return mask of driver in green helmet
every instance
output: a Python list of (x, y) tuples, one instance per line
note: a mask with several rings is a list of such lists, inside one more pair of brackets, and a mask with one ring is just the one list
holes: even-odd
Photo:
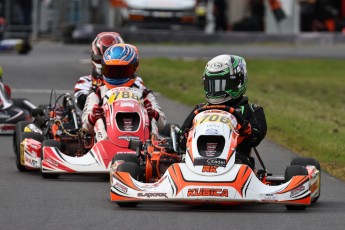
[(245, 125), (240, 130), (240, 135), (245, 137), (243, 141), (236, 147), (236, 162), (247, 164), (252, 168), (254, 168), (254, 159), (250, 156), (252, 148), (258, 146), (259, 144), (265, 137), (267, 130), (266, 120), (263, 108), (257, 105), (248, 102), (248, 97), (244, 93), (246, 92), (248, 80), (247, 77), (247, 68), (245, 59), (235, 55), (219, 55), (210, 60), (206, 65), (203, 76), (203, 84), (207, 103), (202, 103), (197, 105), (186, 119), (181, 127), (179, 135), (179, 145), (182, 151), (185, 151), (188, 132), (192, 125), (195, 110), (206, 105), (225, 105), (235, 108), (243, 117), (245, 121)]

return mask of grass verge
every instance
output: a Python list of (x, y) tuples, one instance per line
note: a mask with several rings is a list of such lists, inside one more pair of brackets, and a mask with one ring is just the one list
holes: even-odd
[[(271, 59), (247, 59), (248, 76), (249, 80), (247, 92), (250, 101), (258, 104), (264, 107), (268, 125), (268, 138), (303, 156), (314, 157), (320, 161), (322, 168), (340, 179), (345, 180), (345, 134), (345, 76), (344, 71), (345, 61), (341, 60), (321, 59), (281, 59), (277, 60)], [(145, 84), (155, 91), (158, 91), (168, 98), (193, 106), (198, 103), (205, 101), (201, 78), (207, 60), (189, 60), (158, 58), (152, 59), (142, 59), (139, 72), (145, 81)]]

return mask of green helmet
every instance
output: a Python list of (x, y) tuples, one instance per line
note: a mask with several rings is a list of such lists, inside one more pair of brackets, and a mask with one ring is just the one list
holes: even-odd
[(205, 68), (203, 77), (204, 89), (207, 101), (212, 104), (219, 104), (223, 103), (232, 99), (236, 99), (240, 97), (245, 93), (247, 86), (247, 71), (245, 59), (241, 57), (233, 55), (219, 55), (210, 60), (207, 64)]

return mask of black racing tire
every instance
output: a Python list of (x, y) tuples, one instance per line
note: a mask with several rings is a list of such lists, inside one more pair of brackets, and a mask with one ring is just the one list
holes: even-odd
[(19, 154), (19, 149), (20, 143), (22, 139), (20, 137), (22, 132), (24, 132), (25, 127), (31, 123), (32, 122), (26, 121), (21, 121), (17, 122), (13, 135), (13, 150), (15, 155), (17, 155), (17, 151)]
[[(319, 172), (320, 177), (319, 180), (321, 180), (321, 168), (320, 164), (315, 158), (307, 157), (297, 157), (299, 158), (295, 158), (291, 161), (291, 165), (298, 165), (303, 166), (312, 165), (316, 167), (319, 170), (320, 174)], [(314, 203), (318, 200), (321, 194), (321, 186), (319, 186), (319, 195), (317, 197), (313, 198), (311, 202)]]
[(19, 49), (18, 50), (18, 54), (23, 55), (24, 55), (28, 54), (31, 50), (32, 48), (30, 44), (26, 41), (24, 41), (21, 48)]
[(135, 163), (131, 162), (124, 162), (118, 166), (117, 171), (120, 172), (128, 172), (131, 176), (133, 178), (137, 180), (138, 180), (140, 169), (139, 165)]
[[(19, 141), (19, 145), (20, 147), (20, 142), (21, 142), (26, 138), (34, 139), (35, 140), (41, 142), (43, 141), (43, 136), (41, 134), (32, 132), (21, 132), (19, 136), (20, 136), (18, 140)], [(16, 164), (17, 168), (20, 172), (24, 172), (29, 171), (26, 167), (21, 164), (21, 158), (20, 151), (19, 146), (18, 150), (18, 152), (16, 154)]]
[(297, 165), (304, 166), (311, 165), (315, 166), (318, 170), (321, 170), (321, 167), (319, 163), (315, 158), (307, 157), (297, 157), (299, 158), (295, 158), (291, 161), (291, 165)]
[[(296, 165), (291, 165), (287, 167), (285, 171), (285, 182), (288, 182), (293, 176), (302, 175), (308, 175), (308, 171), (307, 170), (304, 166)], [(286, 205), (286, 208), (289, 210), (305, 210), (307, 206), (305, 205)]]
[(136, 202), (117, 202), (117, 205), (122, 208), (132, 208), (136, 207), (138, 203)]
[[(49, 139), (42, 141), (41, 156), (41, 162), (43, 158), (43, 147), (47, 146), (51, 147), (55, 147), (61, 150), (61, 143), (58, 141), (50, 139)], [(55, 179), (59, 177), (59, 174), (55, 173), (54, 174), (50, 173), (46, 173), (42, 172), (42, 165), (41, 163), (41, 167), (40, 171), (41, 175), (44, 179)]]
[[(138, 180), (139, 176), (140, 168), (138, 164), (131, 162), (125, 162), (121, 164), (120, 164), (117, 169), (118, 172), (128, 172), (131, 176), (133, 178), (137, 180)], [(136, 202), (117, 202), (118, 206), (123, 207), (136, 207), (138, 203)]]
[(114, 164), (116, 160), (122, 160), (126, 162), (131, 162), (139, 165), (140, 161), (139, 163), (139, 158), (134, 153), (132, 154), (128, 153), (125, 153), (121, 154), (116, 154), (112, 159), (112, 164)]

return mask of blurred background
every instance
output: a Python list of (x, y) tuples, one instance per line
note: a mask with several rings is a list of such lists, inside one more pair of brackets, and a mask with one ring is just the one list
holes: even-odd
[(155, 30), (160, 29), (175, 33), (219, 34), (223, 33), (244, 32), (271, 34), (298, 34), (302, 32), (324, 32), (345, 33), (345, 0), (0, 0), (0, 40), (6, 38), (21, 38), (34, 40), (41, 39), (51, 39), (61, 41), (66, 43), (91, 41), (96, 34), (101, 31), (119, 31), (123, 34), (144, 30)]

